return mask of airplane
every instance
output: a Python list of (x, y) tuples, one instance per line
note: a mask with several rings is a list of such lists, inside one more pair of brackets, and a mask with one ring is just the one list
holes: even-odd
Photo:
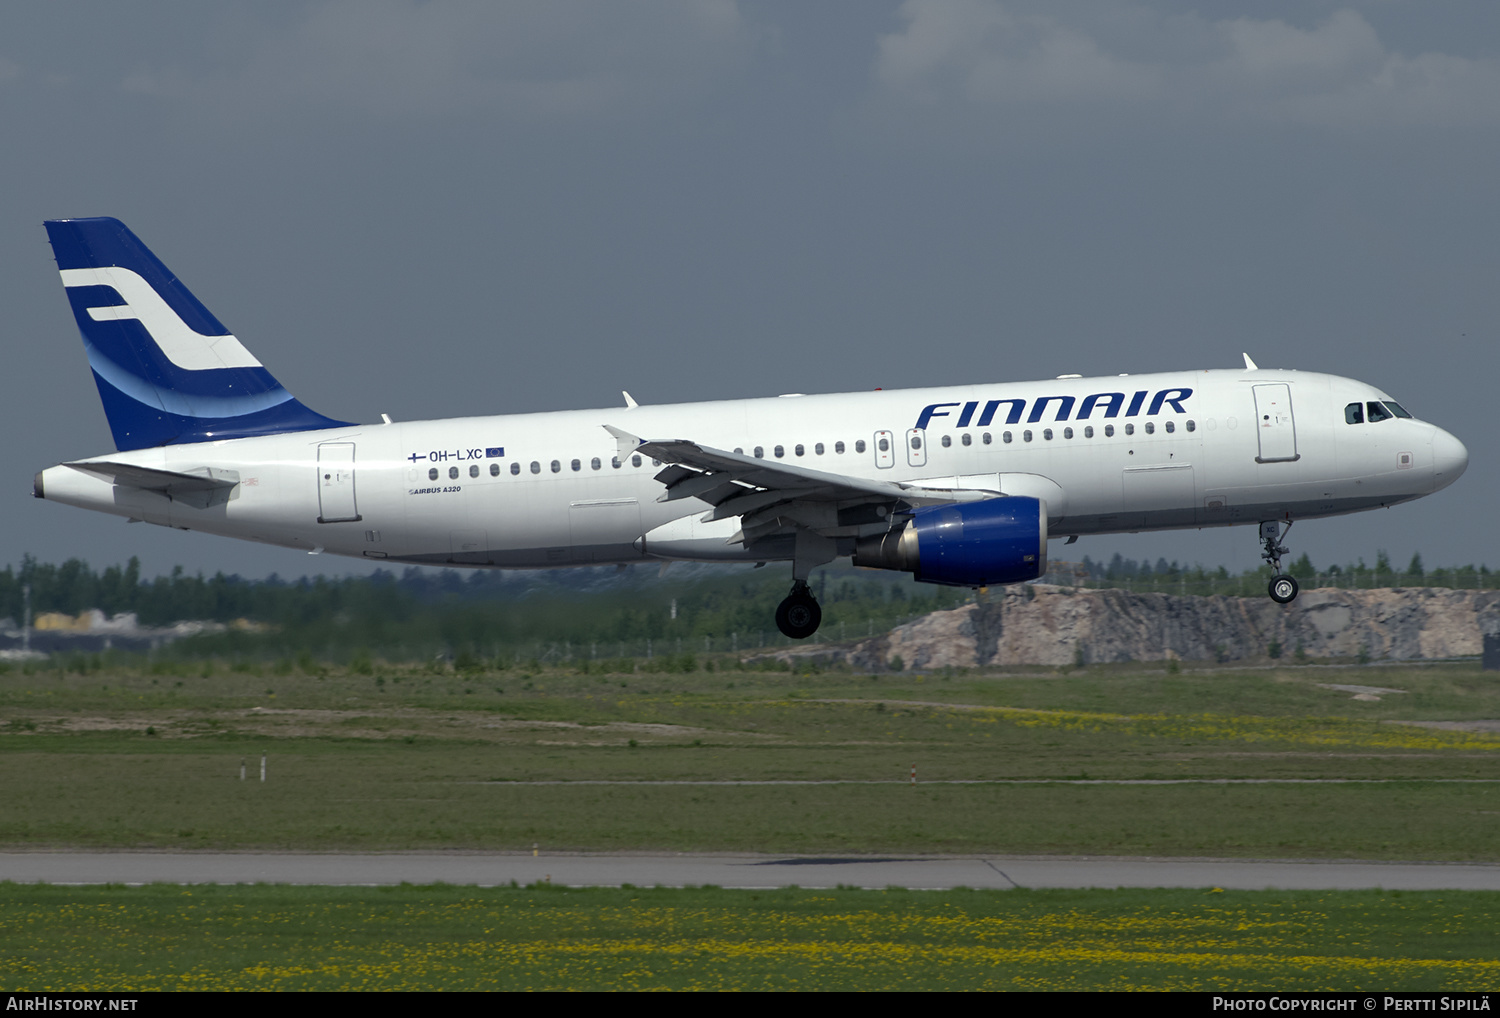
[(793, 587), (776, 611), (777, 628), (794, 640), (814, 635), (822, 615), (807, 581), (815, 568), (844, 557), (857, 566), (910, 572), (921, 582), (976, 588), (1034, 580), (1046, 572), (1050, 538), (1253, 524), (1273, 572), (1268, 594), (1283, 605), (1297, 597), (1298, 583), (1281, 568), (1292, 523), (1395, 505), (1444, 489), (1465, 472), (1468, 452), (1459, 440), (1365, 382), (1326, 374), (1260, 368), (1245, 354), (1242, 367), (1004, 383), (641, 406), (625, 392), (623, 407), (371, 424), (331, 420), (300, 403), (122, 222), (106, 217), (45, 223), (117, 451), (53, 466), (35, 475), (34, 496), (158, 525), (388, 563), (506, 569), (680, 561), (791, 564)]

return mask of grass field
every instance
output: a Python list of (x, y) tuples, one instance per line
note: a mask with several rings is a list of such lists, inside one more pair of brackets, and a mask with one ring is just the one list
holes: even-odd
[[(389, 849), (434, 847), (588, 849), (1127, 854), (1396, 859), (1495, 860), (1500, 839), (1500, 733), (1400, 723), (1463, 723), (1500, 718), (1500, 685), (1471, 665), (1164, 671), (1125, 666), (1043, 674), (860, 674), (706, 670), (701, 661), (658, 664), (695, 671), (626, 672), (602, 667), (468, 672), (370, 663), (358, 671), (284, 667), (275, 672), (201, 664), (185, 675), (108, 669), (10, 671), (0, 676), (0, 757), (8, 782), (0, 846)], [(1329, 683), (1402, 690), (1363, 701)], [(261, 753), (268, 756), (269, 781), (257, 781)], [(1178, 784), (1094, 783), (1165, 780)]]
[(732, 892), (712, 888), (622, 889), (402, 887), (383, 889), (264, 886), (219, 887), (59, 888), (0, 884), (0, 985), (11, 991), (562, 989), (705, 989), (1432, 990), (1485, 991), (1500, 985), (1493, 933), (1500, 925), (1500, 893), (1133, 891), (812, 891)]
[[(833, 852), (1016, 853), (1461, 860), (1495, 861), (1500, 840), (1500, 733), (1500, 684), (1470, 665), (1160, 671), (1134, 665), (1039, 673), (862, 674), (765, 672), (671, 657), (642, 672), (630, 663), (485, 671), (361, 662), (350, 668), (169, 663), (138, 670), (90, 662), (0, 672), (0, 763), (7, 782), (0, 847), (393, 850), (420, 848)], [(0, 885), (0, 985), (9, 990), (524, 988), (1494, 989), (1500, 981), (1500, 895), (1171, 891), (750, 892), (713, 889), (154, 887), (59, 888)], [(1339, 684), (1397, 690), (1358, 700)]]

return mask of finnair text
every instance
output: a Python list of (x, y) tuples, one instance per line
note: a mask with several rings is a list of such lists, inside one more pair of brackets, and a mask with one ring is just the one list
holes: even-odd
[[(1046, 396), (1030, 401), (1030, 412), (1026, 413), (1028, 400), (1021, 398), (929, 404), (919, 414), (914, 429), (925, 430), (934, 418), (948, 417), (955, 428), (988, 427), (994, 422), (1001, 406), (1005, 406), (1004, 424), (1021, 424), (1024, 413), (1026, 423), (1039, 423), (1051, 409), (1053, 421), (1088, 420), (1097, 412), (1104, 418), (1141, 416), (1143, 409), (1146, 416), (1159, 415), (1166, 406), (1179, 415), (1187, 413), (1182, 404), (1193, 395), (1192, 388), (1168, 388), (1151, 394), (1149, 390), (1140, 390), (1128, 395), (1123, 392), (1095, 393), (1079, 399), (1070, 395)], [(1075, 405), (1078, 413), (1072, 417)]]

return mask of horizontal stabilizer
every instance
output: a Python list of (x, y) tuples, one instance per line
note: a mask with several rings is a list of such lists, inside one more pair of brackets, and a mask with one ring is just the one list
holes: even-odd
[(105, 479), (118, 486), (157, 492), (177, 502), (202, 509), (226, 503), (234, 496), (234, 490), (241, 480), (238, 471), (209, 467), (204, 467), (182, 472), (167, 471), (104, 461), (88, 461), (64, 464), (74, 469)]

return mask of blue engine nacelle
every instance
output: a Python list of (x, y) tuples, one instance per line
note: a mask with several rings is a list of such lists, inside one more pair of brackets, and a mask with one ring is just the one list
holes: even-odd
[(875, 537), (858, 540), (852, 562), (858, 566), (903, 570), (914, 573), (916, 580), (947, 585), (976, 587), (1020, 582), (1039, 578), (1047, 569), (1047, 505), (1040, 499), (1013, 495), (975, 502), (917, 508), (903, 528)]

